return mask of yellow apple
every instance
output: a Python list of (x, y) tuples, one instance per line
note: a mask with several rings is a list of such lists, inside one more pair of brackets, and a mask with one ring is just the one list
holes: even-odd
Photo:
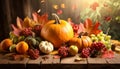
[(76, 45), (72, 45), (69, 47), (69, 51), (70, 55), (74, 56), (75, 55), (78, 53), (78, 47)]

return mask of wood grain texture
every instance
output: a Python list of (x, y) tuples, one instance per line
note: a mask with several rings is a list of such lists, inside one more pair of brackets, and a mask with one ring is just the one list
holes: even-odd
[(83, 58), (83, 60), (75, 62), (75, 58), (78, 58), (78, 56), (68, 57), (60, 59), (61, 58), (54, 58), (53, 59), (54, 55), (42, 55), (38, 58), (36, 60), (28, 59), (30, 58), (25, 58), (22, 60), (9, 60), (8, 58), (4, 58), (4, 55), (2, 54), (0, 54), (0, 69), (2, 68), (3, 69), (9, 68), (10, 69), (69, 69), (67, 68), (72, 69), (118, 69), (120, 65), (120, 54), (115, 54), (115, 57), (111, 59), (97, 58)]
[(40, 69), (41, 68), (40, 63), (41, 63), (41, 59), (40, 58), (42, 57), (40, 57), (34, 60), (30, 59), (29, 59), (26, 65), (26, 68), (29, 69)]

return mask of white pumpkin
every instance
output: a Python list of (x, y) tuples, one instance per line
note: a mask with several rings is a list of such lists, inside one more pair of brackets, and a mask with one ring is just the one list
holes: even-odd
[(54, 48), (52, 43), (47, 41), (41, 41), (39, 45), (39, 47), (40, 51), (47, 54), (53, 51)]

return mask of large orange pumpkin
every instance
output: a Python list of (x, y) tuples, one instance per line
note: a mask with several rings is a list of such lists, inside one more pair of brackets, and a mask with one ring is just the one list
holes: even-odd
[(42, 30), (41, 31), (41, 35), (44, 39), (49, 41), (52, 42), (55, 48), (59, 48), (60, 46), (66, 42), (67, 42), (72, 38), (73, 38), (74, 35), (72, 27), (68, 22), (64, 20), (60, 20), (58, 16), (56, 14), (52, 14), (54, 15), (56, 19), (55, 20), (51, 20), (43, 26)]
[(90, 47), (92, 43), (92, 41), (89, 36), (82, 36), (80, 37), (73, 37), (69, 42), (70, 45), (76, 45), (78, 48), (80, 52), (82, 49), (82, 48), (89, 47)]

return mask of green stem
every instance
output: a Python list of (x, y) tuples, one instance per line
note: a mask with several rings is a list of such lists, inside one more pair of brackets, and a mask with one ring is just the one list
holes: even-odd
[(55, 18), (55, 24), (60, 24), (60, 19), (57, 14), (53, 13), (52, 14)]

